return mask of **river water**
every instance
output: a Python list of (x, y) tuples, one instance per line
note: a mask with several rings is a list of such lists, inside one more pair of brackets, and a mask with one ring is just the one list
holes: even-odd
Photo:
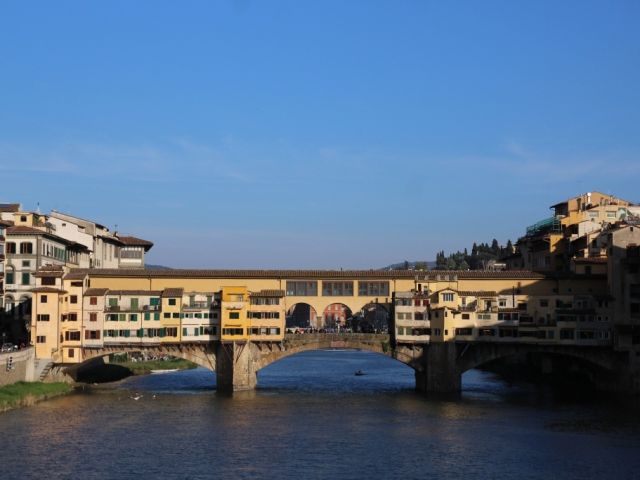
[[(587, 479), (591, 478), (640, 479), (640, 408), (617, 401), (560, 394), (547, 388), (507, 384), (488, 373), (473, 370), (464, 375), (462, 396), (454, 398), (427, 398), (413, 391), (413, 371), (398, 362), (372, 353), (351, 351), (314, 351), (286, 358), (260, 371), (258, 390), (229, 397), (215, 392), (215, 375), (203, 369), (130, 378), (109, 388), (95, 388), (0, 415), (0, 479), (101, 478), (239, 479), (254, 478), (354, 479), (497, 478)], [(358, 368), (366, 373), (362, 376), (353, 375)]]

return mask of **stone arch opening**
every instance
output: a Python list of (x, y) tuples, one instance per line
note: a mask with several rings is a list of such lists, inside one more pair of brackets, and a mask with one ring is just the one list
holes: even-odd
[(300, 302), (291, 306), (288, 310), (286, 316), (286, 328), (317, 329), (322, 328), (319, 325), (319, 319), (316, 310), (309, 303)]
[(355, 332), (368, 333), (388, 333), (390, 322), (390, 308), (384, 304), (375, 302), (371, 302), (364, 305), (352, 318), (351, 325), (348, 326)]
[(346, 305), (342, 303), (331, 303), (324, 309), (322, 318), (323, 328), (330, 332), (339, 331), (342, 329), (347, 328), (347, 323), (353, 316), (351, 309)]
[(590, 349), (585, 347), (520, 345), (485, 346), (484, 353), (470, 355), (468, 359), (461, 361), (457, 367), (461, 375), (473, 369), (479, 369), (497, 373), (509, 381), (549, 379), (552, 383), (564, 384), (568, 381), (573, 386), (586, 386), (590, 385), (597, 388), (608, 389), (615, 386), (618, 375), (615, 360), (610, 353), (598, 348)]
[(77, 379), (79, 373), (91, 368), (93, 365), (101, 363), (105, 357), (112, 355), (125, 354), (134, 354), (139, 353), (148, 355), (167, 356), (184, 359), (194, 363), (199, 366), (207, 369), (211, 371), (215, 371), (216, 362), (215, 357), (212, 352), (201, 346), (197, 346), (193, 348), (167, 345), (159, 347), (125, 346), (84, 349), (83, 354), (83, 361), (79, 363), (70, 365), (61, 365), (64, 373), (72, 378)]

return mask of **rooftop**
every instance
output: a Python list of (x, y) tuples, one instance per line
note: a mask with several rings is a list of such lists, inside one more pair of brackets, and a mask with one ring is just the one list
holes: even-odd
[(534, 279), (541, 280), (548, 277), (542, 274), (526, 270), (486, 271), (435, 271), (419, 272), (408, 270), (248, 270), (226, 269), (171, 269), (167, 270), (153, 269), (72, 269), (72, 274), (85, 274), (95, 277), (127, 277), (160, 278), (182, 278), (186, 277), (199, 278), (217, 278), (221, 279), (236, 278), (317, 279), (412, 279), (418, 281), (443, 281), (459, 279)]
[(20, 210), (21, 205), (18, 203), (3, 204), (5, 203), (1, 204), (0, 205), (0, 212), (8, 213), (12, 213), (19, 212)]
[(144, 247), (145, 251), (147, 251), (153, 247), (153, 243), (149, 241), (135, 237), (131, 236), (115, 236), (124, 246), (137, 246)]

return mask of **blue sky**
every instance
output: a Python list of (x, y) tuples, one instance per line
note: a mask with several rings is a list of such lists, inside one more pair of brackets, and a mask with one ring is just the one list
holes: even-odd
[(97, 2), (2, 2), (0, 17), (0, 201), (20, 201), (28, 209), (69, 211), (155, 242), (148, 261), (176, 267), (297, 268), (370, 268), (408, 259), (433, 259), (437, 250), (457, 250), (477, 241), (517, 239), (526, 226), (548, 216), (551, 203), (594, 189), (639, 202), (640, 149), (640, 3), (636, 1), (441, 1), (171, 1)]

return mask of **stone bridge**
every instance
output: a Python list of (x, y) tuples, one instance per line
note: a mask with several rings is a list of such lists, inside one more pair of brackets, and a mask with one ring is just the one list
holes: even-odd
[(65, 372), (73, 377), (78, 369), (93, 359), (116, 353), (145, 352), (149, 354), (174, 356), (188, 360), (200, 366), (216, 372), (218, 390), (231, 391), (254, 389), (257, 383), (257, 371), (285, 357), (305, 351), (336, 348), (352, 349), (370, 351), (394, 358), (414, 369), (417, 390), (427, 392), (453, 392), (461, 390), (461, 375), (468, 370), (497, 359), (525, 353), (535, 353), (573, 358), (588, 364), (601, 387), (611, 389), (638, 389), (633, 379), (623, 376), (628, 370), (627, 356), (608, 347), (572, 346), (494, 342), (398, 343), (393, 349), (389, 335), (383, 334), (295, 334), (286, 336), (282, 342), (230, 342), (166, 344), (155, 345), (125, 344), (83, 349), (85, 363), (68, 367)]

